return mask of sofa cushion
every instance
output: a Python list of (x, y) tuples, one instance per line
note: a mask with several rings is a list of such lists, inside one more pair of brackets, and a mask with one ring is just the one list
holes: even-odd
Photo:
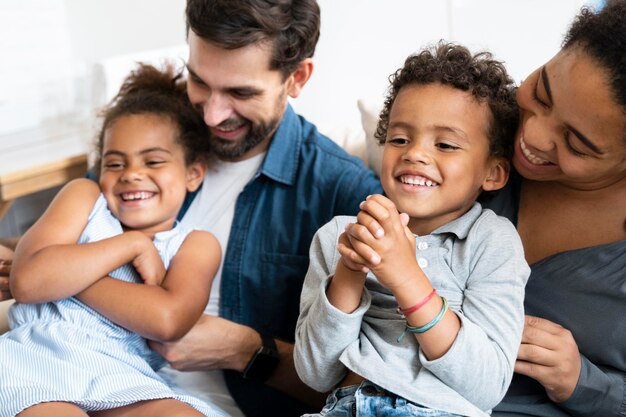
[(380, 111), (382, 106), (376, 103), (367, 101), (362, 99), (358, 99), (357, 104), (361, 117), (362, 126), (365, 133), (365, 143), (367, 162), (370, 168), (375, 171), (379, 177), (381, 169), (383, 146), (379, 145), (378, 141), (374, 136), (378, 121)]

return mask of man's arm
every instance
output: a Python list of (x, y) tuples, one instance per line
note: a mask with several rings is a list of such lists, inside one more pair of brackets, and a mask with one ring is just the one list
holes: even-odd
[[(161, 354), (171, 365), (175, 369), (182, 371), (190, 371), (228, 369), (243, 372), (250, 360), (263, 344), (257, 331), (247, 326), (241, 325), (222, 318), (205, 314), (187, 334), (178, 341), (168, 343), (150, 342), (151, 348)], [(293, 359), (293, 344), (288, 343), (281, 340), (276, 340), (280, 361), (274, 372), (267, 382), (267, 385), (302, 401), (321, 408), (326, 396), (309, 388), (299, 379), (295, 370)]]

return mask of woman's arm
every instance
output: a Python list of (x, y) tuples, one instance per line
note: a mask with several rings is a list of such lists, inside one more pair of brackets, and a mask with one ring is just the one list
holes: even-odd
[(107, 277), (100, 280), (77, 295), (79, 299), (114, 322), (151, 340), (168, 341), (179, 339), (188, 332), (202, 314), (208, 301), (212, 280), (219, 266), (221, 255), (219, 244), (214, 236), (208, 232), (194, 231), (189, 234), (172, 260), (161, 286), (130, 283)]
[(89, 215), (100, 193), (98, 185), (92, 181), (80, 178), (69, 183), (59, 192), (45, 212), (20, 240), (16, 250), (11, 270), (10, 283), (11, 292), (18, 302), (27, 303), (40, 303), (65, 298), (76, 294), (121, 265), (133, 260), (151, 241), (137, 232), (78, 246), (77, 242), (87, 224)]
[(626, 415), (626, 374), (624, 371), (609, 367), (597, 366), (581, 354), (581, 371), (579, 379), (575, 389), (571, 397), (564, 402), (557, 405), (573, 415), (579, 416), (594, 417), (596, 416), (619, 417)]

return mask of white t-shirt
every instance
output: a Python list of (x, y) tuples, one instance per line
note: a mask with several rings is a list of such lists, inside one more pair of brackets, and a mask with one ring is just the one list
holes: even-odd
[[(212, 163), (208, 170), (202, 187), (194, 199), (185, 215), (181, 221), (182, 225), (191, 229), (201, 229), (211, 232), (218, 240), (222, 249), (222, 257), (218, 271), (213, 281), (209, 301), (205, 310), (205, 314), (218, 315), (221, 281), (222, 267), (234, 215), (236, 201), (245, 186), (253, 177), (259, 168), (265, 156), (265, 153), (240, 162), (226, 162), (218, 160)], [(218, 406), (231, 416), (244, 417), (242, 412), (235, 403), (226, 386), (222, 371), (203, 371), (185, 372), (177, 371), (167, 366), (160, 371), (170, 379), (174, 380), (178, 386), (187, 392), (205, 401)]]

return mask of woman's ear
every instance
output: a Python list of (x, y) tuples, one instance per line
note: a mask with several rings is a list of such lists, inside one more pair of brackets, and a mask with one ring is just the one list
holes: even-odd
[(313, 71), (313, 61), (311, 58), (307, 58), (300, 62), (297, 68), (289, 77), (287, 81), (287, 91), (290, 97), (297, 98), (301, 92), (305, 84), (307, 83), (311, 76)]
[(187, 166), (186, 171), (186, 183), (187, 191), (190, 192), (196, 191), (204, 179), (206, 171), (206, 164), (199, 162), (195, 162)]
[(510, 165), (509, 161), (503, 158), (493, 158), (490, 162), (490, 166), (487, 177), (483, 180), (482, 189), (485, 191), (494, 191), (503, 188), (506, 184), (508, 180), (510, 169)]

